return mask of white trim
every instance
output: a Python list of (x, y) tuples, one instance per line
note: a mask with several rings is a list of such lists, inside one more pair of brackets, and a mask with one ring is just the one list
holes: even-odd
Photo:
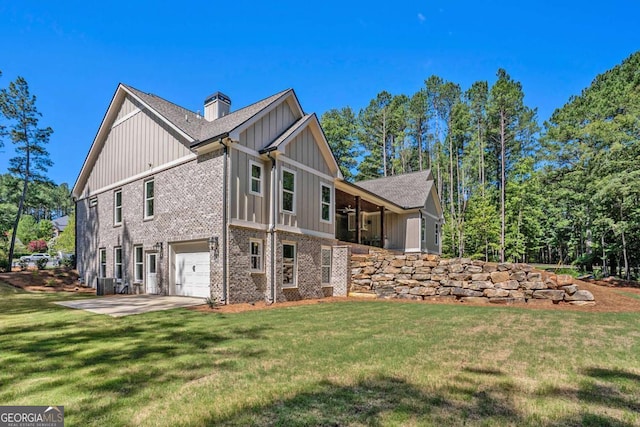
[[(97, 273), (98, 278), (103, 278), (107, 277), (107, 252), (106, 247), (101, 247), (99, 248), (98, 249), (98, 275)], [(102, 257), (103, 259), (102, 254), (104, 254), (104, 262), (103, 264)], [(104, 267), (104, 272), (103, 269), (103, 265)]]
[(234, 218), (229, 220), (229, 225), (258, 230), (267, 232), (266, 231), (268, 230), (268, 225), (264, 224), (257, 223), (249, 221), (237, 219)]
[[(326, 183), (320, 182), (320, 222), (327, 224), (333, 224), (334, 210), (334, 205), (335, 191), (332, 185)], [(323, 187), (328, 188), (330, 192), (329, 211), (329, 220), (324, 220), (322, 216), (323, 211), (323, 207), (326, 203), (323, 200)]]
[(172, 122), (164, 117), (164, 116), (150, 106), (132, 92), (125, 87), (121, 85), (122, 89), (130, 95), (140, 103), (148, 110), (152, 112), (157, 116), (164, 122), (190, 142), (193, 142), (194, 140), (191, 136), (186, 133)]
[(230, 148), (240, 151), (253, 156), (259, 159), (262, 155), (257, 151), (243, 145), (239, 142), (236, 140), (232, 140), (235, 142), (229, 145)]
[(420, 213), (423, 215), (427, 216), (437, 221), (441, 220), (441, 218), (423, 209), (420, 209)]
[(315, 175), (325, 179), (331, 182), (333, 182), (336, 178), (332, 176), (326, 174), (294, 160), (286, 157), (280, 152), (277, 158), (281, 161), (295, 167)]
[(294, 100), (293, 105), (289, 104), (290, 108), (294, 106), (296, 111), (291, 110), (294, 114), (297, 112), (301, 118), (304, 114), (300, 105), (292, 89), (288, 89), (279, 97), (273, 100), (272, 102), (246, 121), (231, 131), (229, 136), (234, 140), (238, 140), (241, 133), (271, 112), (273, 108), (281, 104), (282, 101), (286, 101), (291, 96)]
[(403, 251), (406, 252), (421, 252), (421, 249), (419, 248), (407, 248)]
[[(153, 178), (148, 179), (143, 182), (143, 220), (149, 220), (154, 218), (156, 209), (156, 202), (155, 204), (156, 198), (155, 196), (156, 192), (155, 181), (155, 177), (151, 177)], [(149, 183), (153, 183), (153, 193), (150, 199), (147, 195), (147, 186)], [(149, 200), (152, 200), (153, 204), (153, 213), (149, 216), (147, 209)]]
[[(312, 174), (320, 177), (332, 182), (338, 178), (328, 175), (324, 173), (312, 168), (309, 166), (292, 159), (288, 158), (283, 152), (277, 151), (272, 152), (277, 155), (278, 160), (282, 162), (303, 170)], [(247, 147), (238, 142), (235, 139), (233, 144), (229, 145), (230, 148), (240, 151), (253, 156), (257, 158), (264, 158), (265, 156), (261, 154), (257, 151)]]
[(136, 115), (142, 111), (142, 110), (136, 107), (134, 110), (121, 118), (117, 120), (113, 123), (111, 127), (112, 129), (116, 127), (130, 118)]
[[(158, 112), (153, 109), (134, 94), (123, 85), (119, 84), (113, 96), (105, 114), (101, 122), (96, 135), (92, 143), (72, 190), (72, 195), (79, 199), (83, 198), (79, 191), (84, 191), (89, 177), (90, 172), (93, 168), (100, 152), (105, 142), (111, 127), (107, 124), (117, 116), (116, 105), (120, 107), (127, 94), (144, 106), (147, 110), (151, 112), (186, 139), (188, 142), (194, 142), (193, 138), (177, 127)], [(109, 189), (115, 188), (111, 185)], [(95, 190), (92, 194), (96, 194)]]
[[(291, 289), (298, 288), (298, 258), (297, 243), (289, 241), (282, 241), (282, 257), (281, 262), (282, 268), (281, 285), (283, 289)], [(293, 246), (294, 250), (293, 267), (293, 284), (289, 284), (285, 286), (284, 281), (284, 245)]]
[[(264, 170), (264, 165), (253, 160), (249, 159), (248, 164), (249, 162), (248, 190), (248, 194), (249, 194), (261, 197), (263, 196)], [(260, 172), (260, 176), (258, 180), (259, 182), (259, 192), (253, 191), (253, 186), (252, 184), (255, 177), (253, 177), (252, 170), (253, 166), (259, 167)]]
[(77, 199), (80, 200), (114, 189), (155, 174), (191, 161), (197, 159), (197, 155), (193, 154), (189, 154), (173, 161), (164, 164), (120, 181), (93, 191)]
[[(122, 189), (120, 188), (113, 191), (113, 204), (114, 208), (113, 215), (113, 223), (114, 227), (122, 225), (123, 221), (123, 202)], [(116, 221), (117, 217), (116, 213), (119, 208), (120, 212), (120, 221)], [(117, 199), (117, 194), (119, 193), (120, 195), (120, 203), (119, 207), (116, 203)]]
[[(321, 255), (320, 259), (321, 273), (321, 285), (324, 286), (330, 286), (331, 284), (331, 279), (333, 267), (333, 254), (332, 247), (324, 245), (321, 245)], [(328, 250), (330, 254), (329, 263), (328, 265), (323, 264), (323, 261), (322, 252), (326, 250)], [(322, 270), (326, 267), (330, 268), (329, 269), (329, 281), (325, 282), (323, 280), (323, 274)]]
[[(121, 282), (123, 280), (124, 276), (123, 250), (122, 246), (115, 246), (114, 249), (114, 255), (113, 264), (114, 268), (113, 275), (117, 282)], [(118, 265), (120, 265), (120, 273), (121, 277), (119, 278), (117, 277)], [(117, 259), (118, 259), (117, 255), (118, 251), (120, 254), (120, 261), (119, 264)]]
[[(280, 176), (280, 212), (284, 214), (296, 215), (296, 205), (297, 199), (296, 195), (297, 191), (297, 172), (282, 166)], [(284, 189), (284, 174), (285, 172), (289, 173), (293, 175), (293, 191)], [(284, 203), (284, 198), (283, 196), (285, 191), (292, 194), (293, 197), (292, 202), (292, 210), (285, 210), (283, 205)]]
[[(249, 238), (249, 252), (250, 264), (249, 269), (251, 273), (264, 273), (264, 240), (256, 238)], [(259, 269), (253, 269), (251, 261), (254, 256), (258, 256), (259, 264)], [(259, 253), (256, 255), (254, 255), (251, 251), (253, 243), (258, 243)]]
[(336, 240), (335, 235), (328, 233), (321, 232), (313, 230), (305, 229), (300, 228), (296, 227), (280, 224), (275, 227), (275, 231), (283, 231), (298, 234), (306, 235), (332, 240)]
[[(134, 283), (143, 283), (145, 274), (144, 263), (145, 256), (144, 255), (144, 248), (142, 244), (137, 244), (133, 246), (133, 253), (134, 251), (133, 257), (134, 271), (133, 273)], [(137, 267), (138, 263), (141, 267), (141, 276), (139, 279), (136, 277), (137, 273)], [(141, 258), (139, 262), (137, 261), (136, 254), (138, 247), (141, 251), (140, 252)]]

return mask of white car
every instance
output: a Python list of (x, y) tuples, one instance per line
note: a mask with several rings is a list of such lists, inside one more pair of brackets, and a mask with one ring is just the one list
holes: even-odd
[(30, 255), (20, 257), (21, 262), (22, 261), (29, 262), (35, 262), (41, 259), (45, 259), (50, 260), (50, 255), (46, 253), (35, 253)]

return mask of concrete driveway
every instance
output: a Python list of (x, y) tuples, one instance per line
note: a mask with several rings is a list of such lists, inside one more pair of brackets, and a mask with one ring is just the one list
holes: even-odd
[(195, 306), (205, 304), (205, 299), (192, 297), (150, 295), (120, 295), (72, 301), (65, 301), (55, 302), (59, 305), (71, 308), (80, 309), (94, 313), (109, 315), (113, 317), (119, 317), (156, 311)]

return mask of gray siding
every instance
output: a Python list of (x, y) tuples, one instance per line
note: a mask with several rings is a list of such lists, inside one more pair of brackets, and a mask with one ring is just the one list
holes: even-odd
[[(277, 197), (278, 224), (309, 230), (331, 234), (335, 234), (335, 217), (330, 224), (320, 221), (321, 215), (321, 202), (320, 198), (321, 194), (320, 183), (328, 184), (333, 190), (332, 197), (335, 198), (335, 191), (332, 182), (289, 164), (278, 162), (277, 169), (278, 192)], [(296, 176), (295, 189), (295, 214), (282, 213), (281, 208), (282, 168), (295, 172)]]
[[(111, 128), (86, 184), (81, 194), (86, 195), (88, 191), (92, 192), (149, 170), (152, 167), (157, 167), (192, 153), (182, 142), (176, 132), (147, 111), (144, 110)], [(123, 109), (117, 116), (124, 116), (123, 111), (129, 112), (135, 108), (132, 102), (127, 99), (123, 104)]]
[(127, 96), (124, 101), (117, 115), (115, 120), (116, 122), (137, 109), (142, 109), (142, 107), (133, 100), (128, 96)]
[(258, 151), (274, 140), (293, 124), (299, 117), (295, 116), (287, 102), (283, 102), (274, 108), (264, 117), (241, 133), (239, 143), (253, 150)]
[(440, 235), (437, 243), (435, 236), (437, 220), (433, 217), (438, 217), (438, 213), (434, 199), (433, 193), (431, 193), (426, 202), (424, 210), (431, 215), (423, 215), (424, 219), (426, 222), (425, 239), (422, 243), (422, 250), (426, 252), (440, 254), (441, 250), (441, 246), (440, 242), (442, 235), (441, 226), (440, 229)]
[(285, 152), (287, 157), (311, 167), (316, 170), (327, 175), (332, 175), (332, 173), (321, 152), (311, 130), (307, 127), (292, 141), (287, 146)]
[[(264, 162), (260, 159), (246, 153), (231, 149), (230, 154), (231, 159), (230, 178), (230, 217), (234, 219), (264, 224), (268, 223), (268, 217), (270, 174), (270, 164)], [(250, 187), (250, 181), (249, 177), (251, 160), (263, 166), (262, 189), (262, 197), (254, 195), (249, 193)]]

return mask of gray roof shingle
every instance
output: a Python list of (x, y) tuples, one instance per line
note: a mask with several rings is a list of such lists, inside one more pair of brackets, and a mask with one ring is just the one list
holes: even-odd
[(424, 206), (433, 185), (429, 169), (421, 171), (363, 181), (354, 182), (356, 185), (370, 192), (378, 195), (406, 209), (419, 208)]
[(209, 122), (199, 115), (194, 112), (173, 103), (153, 94), (143, 92), (130, 86), (123, 84), (124, 87), (138, 97), (158, 113), (197, 142), (202, 142), (225, 134), (232, 131), (263, 110), (292, 92), (292, 89), (285, 90), (238, 110), (234, 111), (223, 117)]
[(280, 145), (291, 135), (298, 129), (306, 123), (314, 114), (307, 114), (302, 117), (291, 125), (286, 131), (272, 142), (263, 148), (260, 152), (265, 153), (279, 148)]

